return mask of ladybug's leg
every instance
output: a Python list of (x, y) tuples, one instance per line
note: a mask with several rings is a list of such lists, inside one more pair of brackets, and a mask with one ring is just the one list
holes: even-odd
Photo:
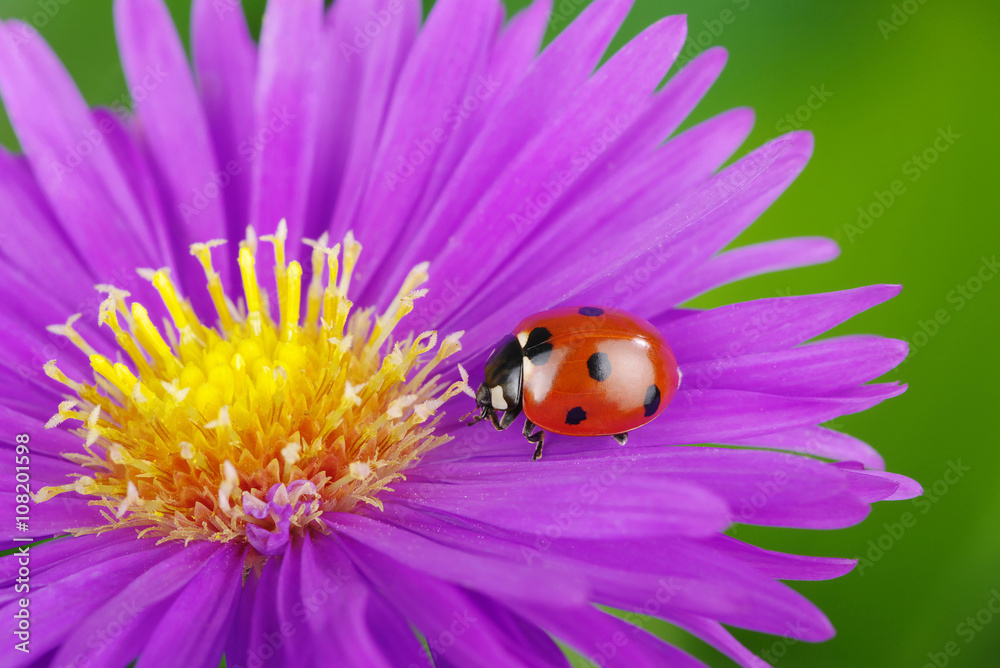
[(499, 419), (495, 410), (490, 409), (487, 411), (483, 411), (488, 413), (488, 417), (491, 423), (497, 431), (503, 430), (502, 429)]
[(628, 439), (628, 432), (613, 435), (613, 437), (619, 445), (625, 445)]
[(526, 418), (523, 430), (523, 434), (529, 443), (533, 443), (537, 444), (532, 460), (537, 461), (542, 455), (545, 432), (541, 430), (532, 433), (536, 425)]

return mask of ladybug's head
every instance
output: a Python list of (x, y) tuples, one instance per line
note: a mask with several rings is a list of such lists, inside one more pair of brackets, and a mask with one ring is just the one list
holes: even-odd
[(521, 412), (522, 367), (522, 351), (519, 341), (512, 335), (507, 335), (498, 345), (486, 362), (483, 383), (477, 388), (476, 395), (477, 406), (482, 411), (476, 422), (495, 415), (497, 411), (503, 411), (512, 418)]

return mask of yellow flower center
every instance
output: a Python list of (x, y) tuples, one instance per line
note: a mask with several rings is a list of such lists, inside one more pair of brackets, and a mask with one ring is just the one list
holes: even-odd
[(171, 316), (160, 329), (140, 303), (127, 304), (128, 293), (108, 287), (99, 322), (110, 327), (129, 365), (99, 356), (72, 326), (79, 315), (50, 330), (65, 335), (89, 356), (95, 377), (91, 383), (71, 380), (51, 361), (46, 366), (47, 374), (73, 391), (47, 426), (78, 419), (85, 452), (64, 455), (89, 470), (68, 484), (39, 490), (38, 502), (70, 490), (96, 497), (91, 503), (104, 508), (105, 525), (73, 530), (74, 535), (130, 526), (168, 540), (247, 540), (260, 551), (278, 550), (291, 534), (313, 527), (323, 531), (323, 513), (352, 511), (359, 502), (381, 507), (378, 495), (424, 452), (450, 439), (434, 431), (440, 405), (462, 391), (471, 394), (460, 366), (462, 380), (445, 387), (433, 373), (442, 361), (460, 349), (460, 332), (439, 340), (433, 330), (394, 341), (394, 328), (426, 291), (416, 289), (428, 278), (426, 264), (410, 272), (393, 303), (379, 316), (370, 309), (353, 311), (347, 293), (361, 247), (349, 232), (342, 245), (327, 248), (325, 237), (312, 242), (312, 276), (301, 317), (302, 268), (297, 262), (285, 263), (286, 228), (283, 221), (276, 234), (260, 238), (274, 245), (279, 319), (274, 320), (255, 275), (257, 240), (251, 228), (239, 252), (244, 298), (237, 306), (228, 297), (212, 264), (211, 252), (221, 241), (192, 245), (191, 253), (202, 263), (219, 322), (214, 326), (201, 322), (188, 302), (179, 294), (166, 270), (140, 272), (154, 284)]

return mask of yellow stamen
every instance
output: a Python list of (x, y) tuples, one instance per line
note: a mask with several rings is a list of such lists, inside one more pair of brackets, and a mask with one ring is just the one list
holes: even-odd
[(182, 333), (190, 328), (186, 313), (181, 303), (175, 288), (166, 271), (161, 269), (154, 274), (153, 284), (160, 294), (162, 299), (170, 314), (177, 329)]
[(307, 295), (307, 311), (305, 322), (306, 326), (312, 326), (318, 323), (322, 303), (323, 287), (324, 256), (328, 251), (326, 247), (328, 235), (324, 233), (318, 241), (306, 240), (305, 243), (313, 248), (311, 259), (312, 275)]
[(149, 365), (130, 333), (123, 329), (118, 321), (114, 298), (110, 297), (102, 304), (100, 318), (102, 324), (107, 324), (114, 332), (117, 343), (128, 355), (141, 371), (150, 371)]
[(128, 293), (110, 288), (99, 317), (111, 330), (125, 355), (120, 363), (99, 354), (72, 328), (79, 316), (51, 329), (88, 354), (95, 378), (83, 383), (69, 378), (51, 361), (44, 372), (76, 395), (61, 403), (48, 428), (76, 419), (87, 452), (66, 455), (88, 469), (88, 475), (37, 491), (38, 502), (69, 490), (88, 495), (104, 510), (106, 525), (73, 529), (75, 535), (128, 526), (166, 540), (245, 540), (248, 522), (269, 528), (275, 525), (244, 512), (243, 501), (252, 497), (259, 504), (276, 485), (307, 482), (278, 495), (294, 506), (292, 531), (324, 530), (323, 513), (353, 511), (359, 504), (380, 508), (379, 493), (425, 452), (449, 439), (433, 431), (443, 403), (460, 392), (471, 392), (463, 369), (461, 381), (443, 387), (434, 373), (442, 361), (460, 349), (458, 333), (439, 341), (436, 331), (398, 337), (399, 325), (425, 291), (418, 289), (428, 278), (427, 264), (415, 266), (386, 310), (376, 317), (371, 310), (355, 311), (347, 295), (362, 246), (352, 236), (330, 249), (325, 236), (312, 243), (311, 280), (303, 300), (302, 265), (286, 261), (287, 230), (282, 224), (274, 235), (260, 237), (274, 245), (277, 312), (273, 319), (256, 273), (257, 236), (250, 227), (238, 253), (245, 311), (234, 306), (213, 266), (211, 254), (221, 241), (193, 245), (191, 251), (201, 264), (218, 319), (216, 325), (199, 321), (190, 303), (181, 296), (166, 270), (140, 270), (139, 274), (153, 283), (170, 315), (159, 328), (141, 304), (127, 304)]
[(297, 331), (299, 323), (301, 298), (301, 286), (302, 270), (299, 262), (292, 262), (287, 270), (285, 295), (286, 299), (281, 325), (283, 341), (290, 341), (293, 335)]
[(338, 285), (338, 293), (342, 296), (346, 296), (348, 292), (353, 274), (354, 269), (356, 265), (362, 249), (361, 245), (355, 238), (352, 231), (348, 231), (345, 237), (344, 246), (343, 274)]
[(50, 360), (44, 365), (43, 369), (47, 376), (73, 390), (79, 394), (85, 390), (85, 386), (69, 379), (56, 365), (55, 360)]
[(80, 334), (72, 327), (82, 316), (78, 313), (70, 316), (67, 320), (65, 324), (48, 326), (47, 331), (54, 334), (64, 336), (70, 340), (75, 346), (89, 356), (95, 354), (96, 350), (86, 342)]
[(279, 300), (279, 313), (283, 314), (286, 306), (287, 298), (286, 293), (287, 289), (286, 278), (285, 243), (287, 239), (287, 226), (286, 222), (283, 218), (279, 223), (277, 231), (272, 235), (266, 235), (261, 237), (261, 241), (269, 242), (273, 244), (275, 261), (275, 274), (277, 285), (277, 292)]
[(225, 240), (214, 240), (204, 244), (193, 244), (190, 251), (199, 261), (203, 268), (212, 300), (220, 319), (222, 330), (232, 329), (234, 323), (228, 305), (220, 277), (214, 270), (211, 255), (211, 250), (216, 247), (225, 244)]
[(150, 319), (145, 308), (140, 303), (133, 303), (132, 310), (136, 337), (143, 348), (151, 353), (158, 364), (169, 370), (176, 370), (180, 368), (180, 362), (173, 354), (169, 346)]
[(240, 250), (239, 261), (245, 294), (247, 302), (248, 320), (255, 335), (260, 336), (262, 327), (261, 316), (261, 298), (255, 272), (255, 258), (247, 246)]
[(128, 326), (132, 327), (131, 316), (125, 300), (127, 297), (131, 296), (129, 292), (119, 289), (112, 285), (101, 284), (95, 286), (96, 290), (107, 295), (114, 305), (117, 310), (126, 320)]
[(329, 329), (337, 331), (339, 337), (343, 332), (343, 328), (337, 329), (335, 325), (338, 319), (338, 313), (343, 299), (339, 294), (336, 287), (338, 279), (340, 243), (328, 252), (328, 280), (323, 299), (323, 319)]

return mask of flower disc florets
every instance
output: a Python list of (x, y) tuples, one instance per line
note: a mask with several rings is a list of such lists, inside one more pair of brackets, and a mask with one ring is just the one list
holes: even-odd
[(460, 349), (458, 332), (439, 341), (434, 331), (393, 341), (393, 331), (424, 291), (416, 289), (428, 278), (426, 264), (412, 270), (388, 310), (377, 316), (370, 310), (354, 310), (346, 296), (361, 247), (349, 232), (342, 245), (327, 248), (325, 238), (312, 243), (312, 277), (301, 318), (302, 269), (298, 262), (285, 263), (285, 225), (261, 240), (273, 243), (279, 319), (273, 319), (256, 277), (257, 240), (251, 229), (238, 254), (245, 298), (236, 306), (228, 297), (212, 264), (211, 250), (224, 242), (193, 245), (192, 252), (203, 266), (219, 322), (214, 326), (203, 323), (178, 293), (166, 270), (139, 272), (152, 281), (171, 317), (156, 328), (142, 304), (127, 304), (128, 293), (104, 286), (109, 295), (101, 309), (100, 322), (111, 328), (128, 364), (101, 357), (72, 327), (78, 316), (51, 330), (65, 336), (90, 356), (94, 377), (91, 383), (71, 380), (51, 361), (45, 366), (49, 376), (73, 390), (48, 427), (72, 418), (81, 421), (84, 451), (65, 455), (92, 471), (63, 486), (43, 488), (38, 494), (39, 502), (69, 490), (96, 497), (92, 503), (103, 507), (106, 524), (74, 530), (81, 535), (129, 525), (169, 540), (246, 540), (262, 554), (280, 553), (292, 535), (309, 527), (324, 530), (323, 514), (352, 511), (360, 502), (380, 507), (377, 495), (421, 455), (450, 438), (434, 434), (435, 415), (446, 400), (468, 389), (464, 379), (445, 387), (433, 373), (442, 361)]

